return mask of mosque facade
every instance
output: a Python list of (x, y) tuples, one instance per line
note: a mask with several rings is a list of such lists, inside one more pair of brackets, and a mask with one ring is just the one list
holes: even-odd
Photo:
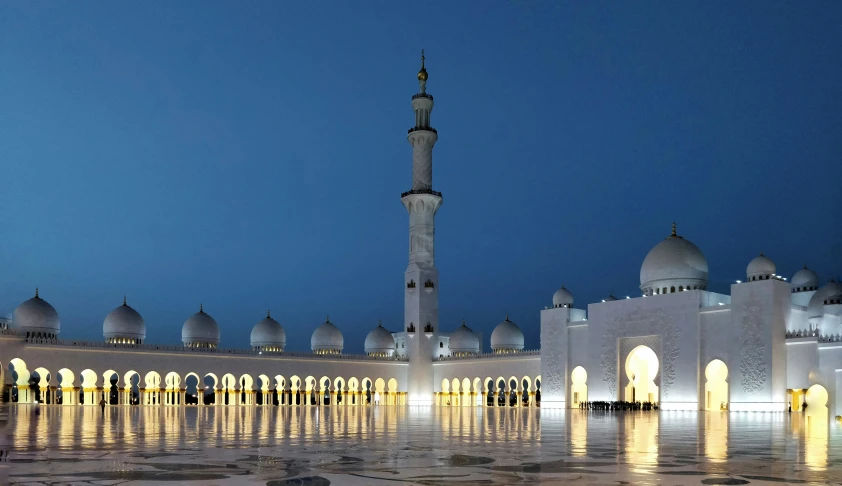
[(572, 293), (562, 285), (540, 316), (540, 350), (525, 350), (522, 330), (506, 316), (490, 335), (490, 353), (483, 352), (483, 336), (463, 324), (450, 332), (440, 329), (438, 306), (439, 276), (435, 263), (435, 216), (444, 199), (433, 187), (432, 155), (438, 132), (430, 124), (435, 99), (426, 90), (428, 76), (422, 56), (418, 93), (410, 100), (416, 120), (407, 137), (412, 149), (412, 186), (400, 196), (409, 218), (409, 256), (404, 276), (405, 312), (402, 328), (392, 331), (378, 324), (365, 338), (365, 355), (345, 354), (343, 332), (328, 318), (313, 331), (309, 352), (288, 351), (284, 327), (268, 313), (251, 329), (251, 349), (224, 349), (218, 324), (202, 306), (182, 324), (182, 345), (158, 345), (147, 342), (146, 322), (125, 300), (103, 319), (103, 340), (92, 342), (61, 338), (60, 314), (36, 291), (34, 297), (18, 305), (10, 320), (0, 320), (0, 379), (4, 385), (2, 400), (19, 404), (96, 405), (104, 401), (115, 405), (278, 406), (319, 405), (359, 406), (388, 405), (575, 408), (593, 401), (650, 402), (665, 410), (727, 410), (737, 412), (797, 412), (807, 403), (811, 410), (842, 415), (842, 284), (832, 281), (821, 283), (817, 274), (805, 266), (788, 279), (780, 275), (773, 261), (762, 254), (749, 261), (745, 280), (732, 283), (729, 295), (708, 291), (708, 264), (701, 250), (675, 229), (645, 256), (640, 271), (640, 297), (607, 298), (577, 309)]

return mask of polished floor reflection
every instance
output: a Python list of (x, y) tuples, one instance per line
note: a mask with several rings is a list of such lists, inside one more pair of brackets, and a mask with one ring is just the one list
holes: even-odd
[(840, 483), (842, 475), (842, 425), (834, 421), (807, 420), (801, 413), (783, 414), (707, 412), (597, 412), (511, 408), (349, 407), (108, 407), (103, 414), (99, 407), (42, 407), (38, 415), (31, 406), (10, 406), (0, 441), (0, 449), (11, 449), (8, 465), (11, 481), (29, 484), (127, 484), (154, 481), (195, 481), (199, 484), (335, 485), (424, 484), (618, 484), (621, 480), (637, 484), (684, 484)]

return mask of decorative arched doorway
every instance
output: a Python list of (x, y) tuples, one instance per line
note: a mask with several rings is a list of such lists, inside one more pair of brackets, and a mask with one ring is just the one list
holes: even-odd
[(827, 428), (828, 422), (828, 409), (827, 405), (828, 397), (828, 392), (822, 385), (814, 384), (806, 391), (805, 400), (807, 407), (805, 411), (806, 419), (806, 425), (808, 432), (812, 431), (816, 432)]
[(629, 382), (625, 389), (625, 401), (630, 402), (644, 402), (657, 403), (659, 400), (659, 388), (654, 382), (659, 370), (659, 361), (654, 351), (646, 345), (641, 345), (636, 347), (630, 352), (625, 361), (625, 369)]
[(723, 361), (718, 359), (714, 359), (706, 366), (705, 371), (706, 382), (705, 385), (705, 410), (712, 411), (727, 410), (729, 401), (728, 394), (729, 390), (727, 381), (728, 371), (727, 365)]
[(587, 402), (587, 371), (581, 366), (577, 366), (572, 370), (571, 378), (572, 408), (579, 408), (583, 402)]

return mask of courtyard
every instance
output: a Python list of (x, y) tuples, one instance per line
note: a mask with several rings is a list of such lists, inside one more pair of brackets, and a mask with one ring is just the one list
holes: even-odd
[(106, 406), (63, 407), (7, 406), (0, 448), (9, 451), (8, 472), (11, 484), (139, 484), (155, 482), (194, 482), (198, 484), (333, 485), (442, 484), (632, 484), (825, 484), (842, 482), (840, 426), (835, 422), (808, 426), (802, 413), (654, 412), (607, 412), (526, 408), (479, 408), (382, 406), (376, 407), (142, 407)]

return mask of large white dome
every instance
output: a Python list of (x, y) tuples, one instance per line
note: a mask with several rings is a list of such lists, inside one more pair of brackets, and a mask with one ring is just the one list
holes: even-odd
[(814, 290), (818, 290), (819, 280), (818, 275), (812, 270), (805, 265), (802, 269), (796, 272), (791, 279), (791, 284), (795, 292)]
[(452, 354), (460, 355), (463, 354), (478, 354), (480, 350), (480, 344), (479, 339), (475, 333), (469, 328), (466, 325), (464, 321), (463, 321), (461, 326), (452, 333), (450, 335), (449, 344), (449, 348)]
[(524, 337), (521, 329), (506, 316), (505, 320), (496, 326), (491, 335), (491, 347), (493, 351), (497, 353), (514, 352), (523, 350), (524, 346)]
[(558, 290), (556, 291), (553, 297), (553, 308), (566, 307), (572, 307), (574, 302), (573, 295), (563, 286)]
[(313, 333), (311, 339), (311, 348), (314, 353), (321, 354), (336, 354), (340, 353), (344, 347), (344, 339), (342, 333), (335, 325), (330, 322), (328, 317), (325, 322), (318, 327)]
[(673, 225), (673, 231), (671, 235), (656, 245), (647, 255), (641, 267), (640, 274), (641, 289), (647, 295), (672, 292), (689, 289), (706, 289), (708, 280), (708, 264), (701, 250), (691, 242), (676, 234), (675, 225)]
[(771, 278), (776, 273), (776, 267), (775, 263), (761, 252), (758, 256), (751, 260), (747, 267), (746, 273), (747, 273), (747, 281), (758, 280), (763, 280)]
[(286, 338), (285, 331), (280, 323), (273, 319), (267, 311), (267, 316), (256, 324), (253, 328), (250, 335), (250, 343), (253, 348), (257, 348), (261, 350), (264, 348), (271, 351), (283, 351), (286, 343)]
[(395, 351), (395, 340), (391, 333), (380, 324), (369, 332), (365, 339), (364, 346), (366, 353), (370, 355), (379, 355), (392, 356)]
[(189, 318), (184, 324), (182, 330), (182, 340), (185, 346), (194, 347), (214, 347), (218, 346), (220, 339), (220, 331), (217, 322), (209, 315), (204, 312), (200, 305), (200, 311)]
[(131, 307), (127, 305), (125, 298), (123, 304), (110, 312), (105, 318), (103, 324), (103, 335), (105, 340), (109, 342), (121, 342), (128, 340), (127, 342), (142, 342), (146, 336), (146, 325), (141, 315)]
[(809, 319), (822, 317), (824, 313), (824, 301), (830, 297), (842, 292), (842, 284), (835, 281), (830, 281), (813, 294), (809, 302), (807, 312), (807, 316)]
[(12, 319), (12, 328), (30, 333), (40, 333), (42, 337), (55, 338), (60, 332), (60, 322), (59, 317), (55, 309), (46, 301), (40, 298), (36, 289), (35, 296), (19, 305), (14, 311)]

